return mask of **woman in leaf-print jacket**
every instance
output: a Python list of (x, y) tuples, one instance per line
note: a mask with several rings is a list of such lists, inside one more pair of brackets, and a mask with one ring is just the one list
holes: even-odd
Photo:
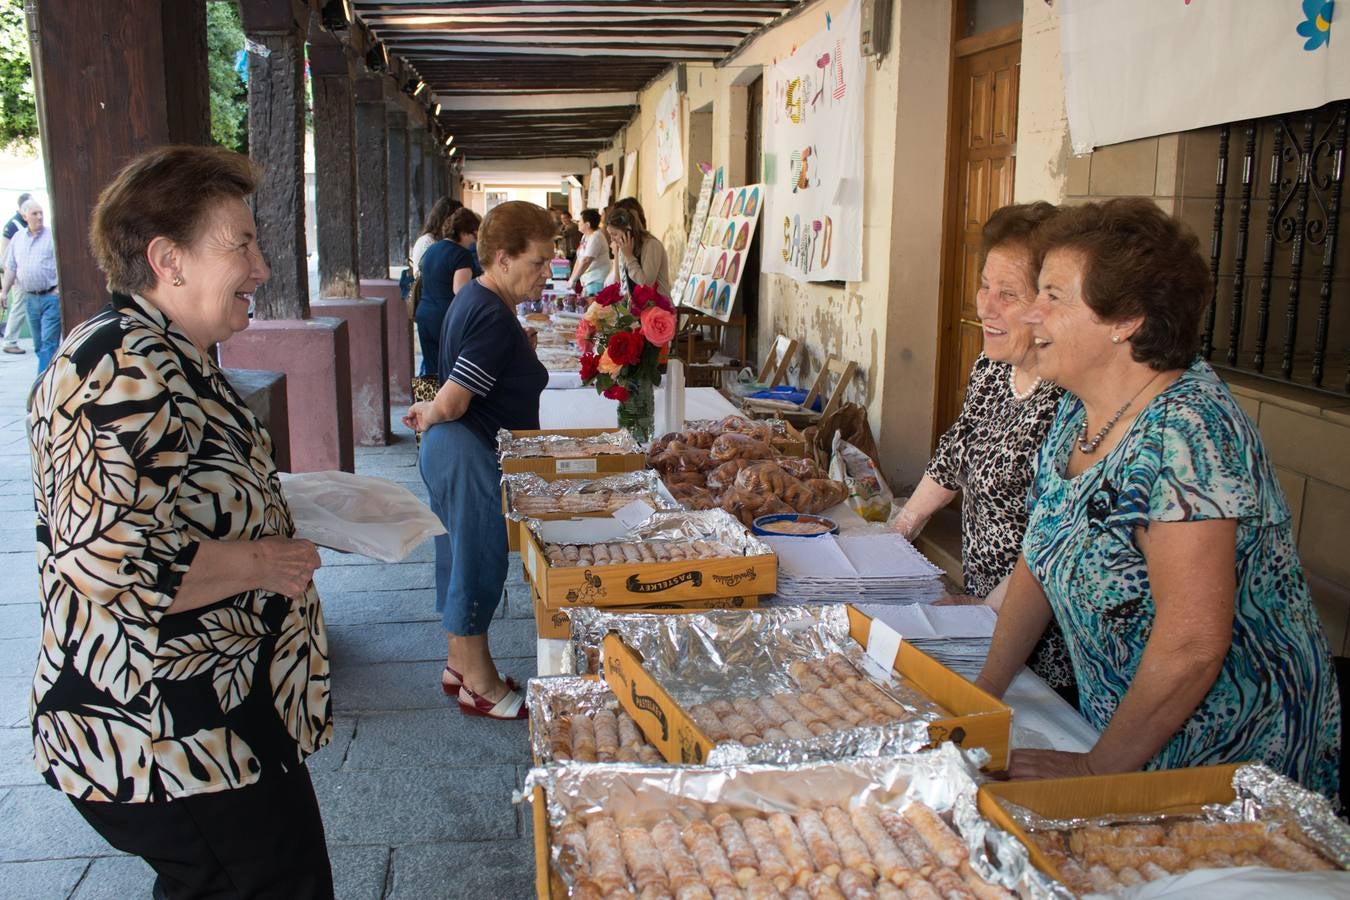
[(326, 632), (311, 574), (320, 562), (313, 544), (297, 540), (273, 462), (270, 436), (226, 380), (207, 350), (247, 327), (252, 291), (269, 276), (246, 200), (258, 178), (247, 158), (218, 149), (167, 146), (132, 161), (103, 192), (93, 216), (90, 241), (113, 295), (110, 306), (72, 331), (36, 388), (29, 417), (43, 629), (30, 706), (37, 768), (112, 845), (146, 860), (157, 873), (155, 896), (333, 896), (322, 822), (304, 760), (332, 734)]

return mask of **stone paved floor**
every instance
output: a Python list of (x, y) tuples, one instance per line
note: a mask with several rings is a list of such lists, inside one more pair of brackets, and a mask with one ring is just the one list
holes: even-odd
[[(329, 627), (336, 729), (333, 742), (310, 760), (327, 834), (340, 900), (432, 900), (436, 898), (511, 900), (533, 896), (533, 865), (528, 806), (513, 807), (511, 799), (529, 763), (525, 725), (464, 718), (437, 686), (446, 645), (433, 611), (431, 547), (429, 542), (401, 564), (387, 565), (324, 551), (324, 567), (315, 575)], [(0, 898), (39, 900), (54, 898), (129, 900), (149, 897), (152, 873), (141, 860), (115, 853), (33, 769), (27, 717), (29, 686), (40, 628), (31, 518), (32, 502), (23, 405), (36, 366), (32, 352), (21, 356), (0, 354), (0, 571), (5, 573), (0, 590)], [(507, 600), (489, 634), (503, 672), (523, 680), (535, 673), (534, 630), (527, 589), (513, 560)], [(390, 447), (357, 449), (357, 472), (397, 480), (424, 498), (412, 436), (399, 424), (395, 413), (395, 441)]]

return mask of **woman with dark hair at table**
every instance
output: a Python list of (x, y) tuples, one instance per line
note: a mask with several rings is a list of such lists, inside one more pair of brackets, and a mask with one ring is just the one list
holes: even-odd
[(667, 252), (661, 242), (647, 230), (646, 218), (636, 198), (623, 198), (615, 203), (606, 213), (604, 225), (610, 244), (610, 251), (614, 261), (612, 275), (614, 282), (619, 284), (626, 294), (639, 285), (655, 286), (662, 296), (670, 296)]
[(409, 254), (410, 267), (414, 278), (420, 276), (422, 256), (433, 244), (444, 237), (448, 220), (457, 211), (463, 207), (462, 202), (446, 197), (441, 197), (435, 203), (425, 218), (422, 228)]
[(438, 360), (441, 332), (446, 313), (455, 297), (481, 270), (470, 249), (477, 239), (481, 216), (467, 208), (461, 208), (453, 213), (445, 224), (443, 239), (432, 244), (422, 257), (421, 293), (415, 316), (422, 359), (420, 376), (443, 380), (445, 374), (438, 371)]
[(554, 222), (546, 209), (527, 202), (513, 201), (498, 205), (483, 219), (479, 242), (485, 272), (458, 291), (441, 335), (440, 370), (445, 381), (433, 399), (412, 404), (403, 422), (421, 434), (420, 467), (432, 507), (448, 532), (436, 538), (436, 607), (447, 635), (447, 661), (440, 680), (444, 692), (456, 696), (464, 713), (502, 719), (527, 717), (519, 686), (499, 674), (489, 649), (487, 630), (502, 595), (507, 569), (507, 540), (500, 496), (501, 473), (496, 452), (497, 430), (539, 429), (539, 398), (549, 377), (514, 312), (522, 300), (538, 296), (547, 280), (553, 252)]
[(1024, 315), (1036, 342), (1039, 373), (1068, 390), (1038, 456), (1022, 557), (1013, 569), (980, 686), (1001, 696), (1052, 618), (1062, 627), (1074, 667), (1084, 716), (1103, 733), (1090, 753), (1016, 749), (1009, 762), (1012, 776), (1038, 778), (1256, 761), (1331, 797), (1337, 793), (1342, 721), (1334, 669), (1294, 544), (1290, 512), (1260, 434), (1207, 362), (1199, 357), (1201, 315), (1210, 293), (1209, 274), (1194, 235), (1147, 199), (1122, 199), (1065, 209), (1037, 235), (1041, 263), (1037, 301)]
[(247, 200), (260, 176), (247, 157), (208, 147), (164, 147), (130, 161), (103, 192), (93, 212), (89, 241), (112, 294), (109, 307), (72, 330), (36, 387), (29, 422), (37, 528), (43, 635), (30, 704), (38, 769), (112, 846), (144, 859), (158, 875), (155, 896), (332, 898), (333, 886), (322, 822), (304, 759), (331, 739), (327, 631), (311, 575), (320, 563), (314, 545), (297, 539), (273, 459), (271, 438), (213, 361), (213, 347), (248, 328), (251, 295), (269, 276)]

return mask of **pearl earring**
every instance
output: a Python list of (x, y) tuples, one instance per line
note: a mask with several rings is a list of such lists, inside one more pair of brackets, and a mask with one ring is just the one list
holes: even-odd
[(1112, 335), (1111, 340), (1113, 344), (1117, 344), (1121, 343), (1122, 338), (1118, 335)]
[(171, 283), (175, 287), (183, 285), (183, 281), (180, 275), (175, 275)]

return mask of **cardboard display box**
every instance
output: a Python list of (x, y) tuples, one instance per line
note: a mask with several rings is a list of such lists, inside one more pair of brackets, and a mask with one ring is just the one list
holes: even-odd
[[(892, 670), (953, 715), (930, 724), (928, 732), (934, 746), (948, 740), (965, 748), (982, 747), (990, 754), (989, 771), (1006, 769), (1012, 715), (1010, 708), (908, 643), (900, 642), (893, 652)], [(650, 741), (671, 763), (700, 764), (715, 744), (643, 667), (641, 658), (613, 632), (604, 639), (604, 675), (614, 693)], [(849, 606), (850, 636), (865, 647), (874, 641), (888, 648), (895, 645), (872, 636), (872, 619)]]
[(1171, 814), (1176, 815), (1197, 814), (1205, 804), (1229, 804), (1236, 798), (1231, 782), (1239, 764), (1031, 781), (991, 782), (979, 787), (977, 808), (986, 819), (1016, 837), (1026, 846), (1031, 860), (1039, 869), (1057, 880), (1062, 880), (1058, 870), (1008, 812), (1003, 803), (1016, 804), (1051, 819), (1090, 818), (1111, 815)]
[(596, 566), (556, 567), (548, 565), (544, 549), (537, 537), (521, 522), (521, 556), (527, 574), (544, 606), (550, 610), (581, 606), (642, 606), (725, 597), (774, 594), (777, 589), (777, 558), (774, 554), (646, 563), (627, 563)]
[[(508, 540), (508, 551), (519, 552), (523, 541), (522, 535), (525, 530), (524, 521), (514, 521), (510, 518), (511, 502), (507, 487), (504, 481), (501, 489), (503, 514), (506, 518), (506, 528)], [(611, 516), (611, 512), (599, 511), (561, 511), (550, 513), (533, 513), (529, 517), (545, 521), (557, 521), (578, 518), (602, 518)], [(670, 494), (669, 490), (663, 482), (657, 479), (657, 492), (670, 504), (669, 509), (683, 508)], [(586, 476), (575, 476), (579, 479)]]
[[(501, 459), (502, 473), (533, 472), (547, 479), (577, 477), (587, 477), (641, 470), (647, 467), (647, 455), (643, 452), (613, 453), (573, 458), (537, 457), (507, 457)], [(536, 437), (548, 435), (582, 438), (615, 432), (616, 428), (582, 428), (580, 429), (526, 430), (511, 431), (512, 437)]]
[[(652, 604), (630, 608), (618, 608), (614, 612), (651, 613), (684, 613), (712, 609), (723, 609), (756, 608), (761, 600), (758, 595), (750, 596), (720, 597), (701, 600)], [(570, 639), (570, 615), (566, 609), (548, 609), (535, 592), (533, 599), (537, 631), (539, 639)]]

